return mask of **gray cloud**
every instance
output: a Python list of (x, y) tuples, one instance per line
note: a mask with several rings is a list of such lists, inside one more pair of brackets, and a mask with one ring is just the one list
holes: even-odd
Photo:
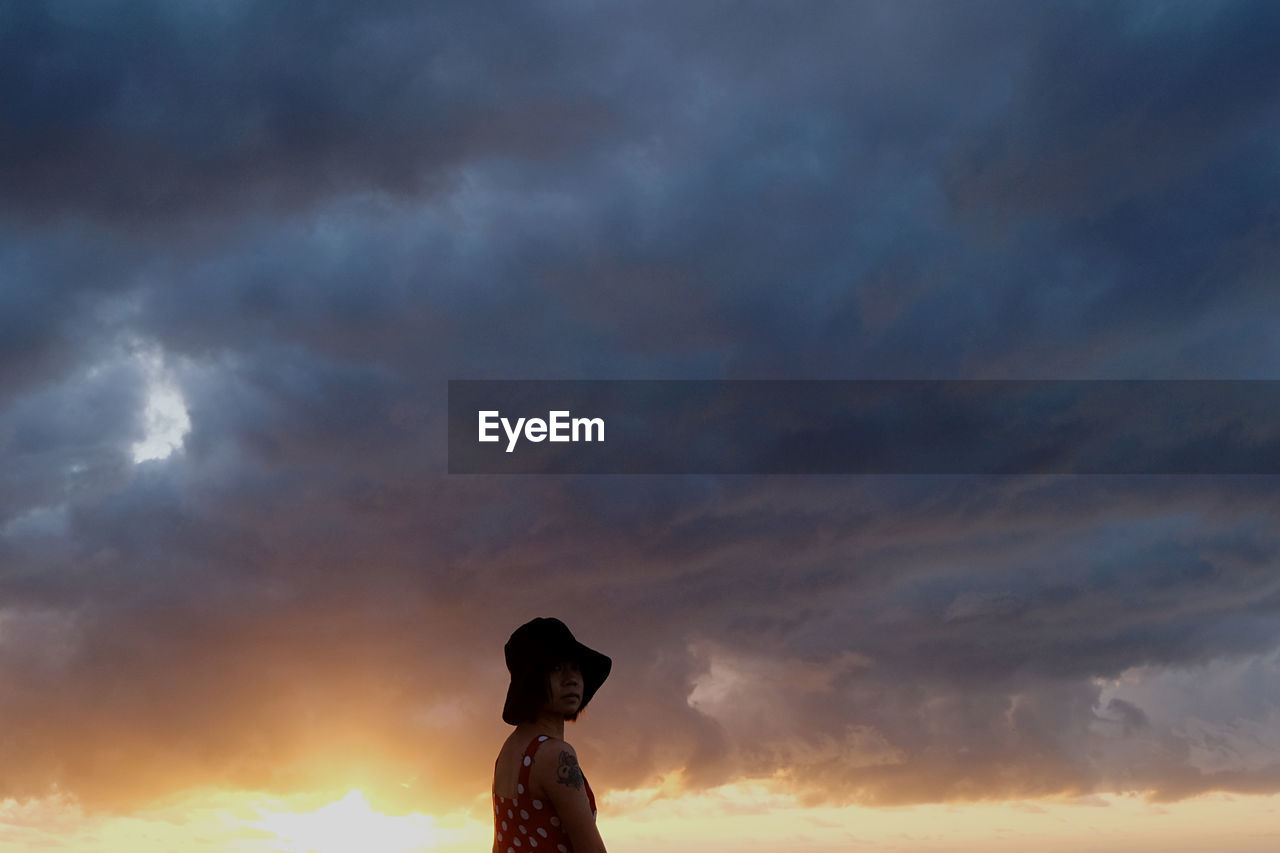
[(8, 114), (2, 178), (7, 198), (31, 214), (53, 215), (71, 210), (144, 224), (195, 212), (262, 203), (291, 206), (326, 194), (371, 188), (399, 192), (428, 190), (448, 177), (441, 172), (475, 156), (519, 155), (553, 159), (574, 154), (585, 132), (620, 130), (605, 80), (613, 66), (599, 41), (586, 36), (597, 25), (535, 10), (509, 9), (497, 16), (465, 3), (424, 11), (413, 4), (390, 2), (372, 8), (250, 5), (114, 4), (89, 8), (18, 4), (7, 14), (5, 48)]

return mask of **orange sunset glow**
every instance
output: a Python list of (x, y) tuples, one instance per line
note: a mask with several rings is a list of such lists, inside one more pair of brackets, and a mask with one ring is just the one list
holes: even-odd
[[(657, 789), (617, 792), (603, 802), (615, 816), (601, 823), (613, 850), (642, 851), (659, 844), (678, 853), (709, 849), (835, 851), (853, 848), (873, 851), (1020, 850), (1194, 851), (1228, 846), (1232, 850), (1269, 851), (1276, 845), (1279, 797), (1205, 795), (1173, 805), (1150, 803), (1131, 795), (881, 808), (805, 806), (791, 797), (771, 792), (766, 782), (722, 786), (696, 795), (674, 796)], [(129, 817), (91, 818), (64, 803), (3, 804), (5, 831), (0, 850), (63, 849), (96, 853), (128, 849), (146, 853), (179, 849), (287, 853), (351, 853), (372, 849), (388, 853), (457, 853), (488, 848), (493, 836), (486, 809), (453, 812), (436, 819), (419, 813), (392, 816), (375, 811), (361, 792), (355, 791), (313, 810), (305, 803), (244, 793), (216, 793)]]

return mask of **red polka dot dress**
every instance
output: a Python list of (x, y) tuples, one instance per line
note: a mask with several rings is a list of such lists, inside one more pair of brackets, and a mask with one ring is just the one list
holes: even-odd
[[(572, 853), (573, 848), (559, 818), (549, 802), (531, 798), (528, 793), (531, 768), (534, 755), (540, 745), (549, 738), (545, 734), (534, 738), (525, 749), (519, 772), (516, 797), (510, 799), (501, 797), (494, 793), (495, 829), (494, 853), (529, 853), (533, 851), (551, 853)], [(593, 816), (596, 816), (596, 804), (592, 790), (584, 777), (584, 783)]]

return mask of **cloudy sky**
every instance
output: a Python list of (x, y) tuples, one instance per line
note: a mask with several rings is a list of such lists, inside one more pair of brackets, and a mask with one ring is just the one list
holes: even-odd
[(364, 851), (309, 833), (329, 819), (385, 828), (387, 852), (481, 848), (506, 675), (500, 649), (514, 626), (551, 614), (615, 659), (614, 674), (570, 736), (603, 803), (600, 827), (611, 850), (755, 849), (990, 849), (1093, 839), (1094, 849), (1204, 849), (1198, 831), (1235, 850), (1273, 849), (1280, 790), (1280, 497), (1275, 477), (957, 477), (465, 476), (445, 474), (447, 379), (1280, 379), (1280, 7), (1268, 2), (363, 3), (19, 0), (0, 7), (0, 849)]

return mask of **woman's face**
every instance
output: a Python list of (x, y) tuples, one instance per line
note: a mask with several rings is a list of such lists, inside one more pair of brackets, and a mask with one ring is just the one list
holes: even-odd
[(567, 661), (554, 666), (548, 676), (548, 699), (546, 711), (563, 716), (567, 719), (573, 719), (577, 714), (582, 702), (584, 682), (577, 662)]

